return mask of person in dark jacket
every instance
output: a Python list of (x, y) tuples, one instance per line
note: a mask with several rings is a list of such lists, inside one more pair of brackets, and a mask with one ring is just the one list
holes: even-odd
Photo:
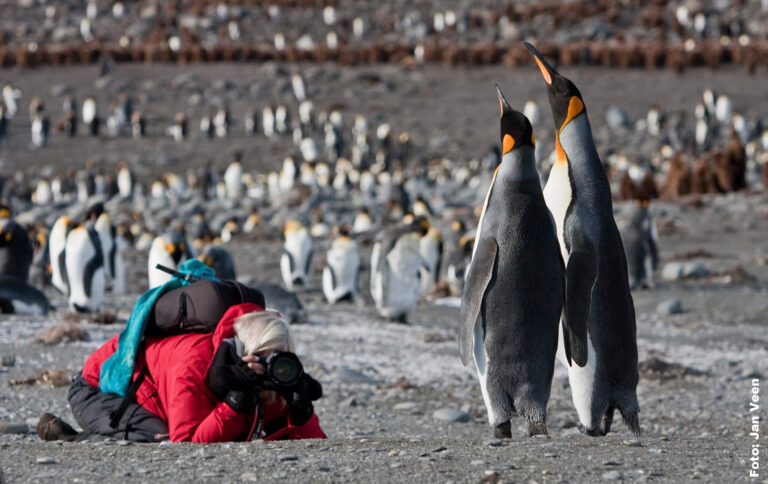
[(264, 359), (276, 351), (293, 351), (293, 345), (287, 324), (277, 312), (263, 310), (255, 304), (245, 303), (228, 308), (212, 334), (190, 333), (160, 338), (152, 337), (146, 338), (134, 364), (134, 379), (135, 395), (126, 397), (100, 392), (99, 377), (102, 364), (117, 350), (118, 335), (111, 339), (91, 355), (69, 389), (69, 401), (73, 414), (84, 432), (78, 433), (62, 420), (46, 413), (38, 425), (38, 434), (45, 440), (96, 440), (110, 437), (140, 442), (156, 442), (164, 440), (206, 443), (260, 439), (277, 440), (325, 437), (311, 403), (322, 396), (321, 384), (305, 373), (292, 388), (266, 390)]

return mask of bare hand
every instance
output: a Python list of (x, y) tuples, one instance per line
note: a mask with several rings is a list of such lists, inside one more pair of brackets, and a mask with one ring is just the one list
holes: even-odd
[(259, 375), (265, 375), (266, 371), (265, 367), (259, 362), (260, 358), (256, 355), (246, 355), (242, 357), (243, 361), (247, 363), (249, 368), (255, 373)]

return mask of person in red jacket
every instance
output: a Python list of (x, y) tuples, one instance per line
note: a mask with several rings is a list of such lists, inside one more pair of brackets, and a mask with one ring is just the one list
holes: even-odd
[(70, 387), (69, 402), (75, 417), (84, 432), (78, 433), (57, 417), (45, 413), (38, 425), (38, 433), (44, 440), (91, 440), (110, 437), (141, 442), (155, 442), (164, 440), (206, 443), (257, 439), (276, 440), (325, 437), (311, 402), (323, 396), (320, 384), (306, 373), (290, 388), (276, 387), (265, 382), (264, 358), (277, 351), (294, 351), (287, 323), (275, 312), (262, 310), (255, 304), (245, 303), (228, 308), (212, 334), (190, 333), (160, 338), (146, 338), (135, 360), (132, 390), (126, 398), (100, 392), (99, 377), (102, 364), (117, 350), (118, 335), (111, 339), (90, 356)]

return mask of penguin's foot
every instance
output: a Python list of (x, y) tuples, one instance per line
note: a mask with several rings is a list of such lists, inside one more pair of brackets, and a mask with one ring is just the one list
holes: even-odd
[(591, 429), (587, 429), (583, 424), (579, 423), (578, 427), (581, 433), (589, 436), (596, 437), (604, 436), (605, 434), (603, 432), (601, 427), (599, 426)]
[(607, 435), (610, 431), (614, 415), (614, 408), (610, 407), (602, 417), (600, 428), (603, 435)]
[(493, 434), (494, 438), (511, 438), (511, 425), (509, 420), (494, 427)]
[(399, 323), (404, 324), (408, 324), (407, 318), (407, 314), (401, 314), (401, 315), (394, 317), (388, 318), (391, 320), (390, 321)]
[(548, 432), (544, 421), (534, 422), (530, 421), (528, 424), (528, 436), (531, 437), (537, 435), (541, 435), (548, 436)]

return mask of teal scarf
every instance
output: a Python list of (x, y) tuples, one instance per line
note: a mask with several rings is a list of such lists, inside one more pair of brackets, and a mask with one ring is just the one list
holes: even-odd
[[(155, 304), (161, 295), (171, 290), (190, 284), (190, 281), (175, 276), (163, 285), (151, 289), (140, 296), (135, 305), (124, 329), (119, 336), (117, 349), (113, 355), (103, 363), (100, 373), (99, 386), (102, 392), (125, 396), (126, 392), (132, 381), (134, 364), (137, 352), (143, 338), (147, 322)], [(197, 259), (189, 259), (181, 264), (178, 272), (198, 279), (202, 278), (215, 280), (213, 269)]]

